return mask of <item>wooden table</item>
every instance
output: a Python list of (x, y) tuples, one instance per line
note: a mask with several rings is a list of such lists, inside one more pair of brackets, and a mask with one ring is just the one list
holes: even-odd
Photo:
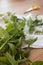
[[(11, 12), (15, 12), (17, 14), (24, 14), (24, 10), (25, 11), (33, 5), (36, 4), (34, 5), (38, 5), (42, 8), (39, 10), (30, 12), (34, 15), (41, 14), (43, 14), (43, 0), (17, 0), (13, 1), (9, 0), (0, 0), (0, 13), (5, 13), (9, 11)], [(28, 56), (32, 61), (41, 60), (43, 61), (43, 49), (31, 49), (31, 51), (30, 56)], [(28, 12), (27, 14), (29, 14)]]
[[(38, 5), (42, 8), (39, 10), (30, 12), (33, 14), (43, 14), (43, 1), (42, 0), (38, 1), (40, 0), (13, 0), (15, 1), (11, 0), (13, 1), (9, 0), (0, 0), (0, 12), (4, 13), (8, 11), (14, 12), (18, 14), (23, 14), (24, 12), (25, 11), (33, 5)], [(29, 14), (28, 12), (27, 14)]]

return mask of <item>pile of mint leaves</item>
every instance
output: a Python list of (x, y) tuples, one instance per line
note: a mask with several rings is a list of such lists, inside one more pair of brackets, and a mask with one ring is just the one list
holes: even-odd
[[(36, 25), (42, 25), (42, 23), (40, 24), (38, 23), (42, 21), (37, 19), (37, 17), (35, 21), (34, 21), (30, 18), (31, 19), (27, 21), (25, 18), (20, 19), (22, 18), (19, 18), (13, 14), (9, 12), (4, 16), (5, 15), (0, 15), (4, 21), (4, 22), (6, 25), (5, 29), (0, 26), (0, 65), (19, 65), (23, 62), (27, 64), (28, 65), (43, 65), (43, 61), (39, 61), (33, 62), (28, 58), (26, 56), (30, 54), (30, 45), (36, 41), (38, 39), (36, 38), (31, 38), (27, 40), (25, 37), (24, 31), (23, 31), (26, 24), (26, 20), (29, 27), (29, 33), (32, 33), (34, 29), (34, 25), (38, 26)], [(25, 49), (22, 48), (23, 43), (28, 45), (29, 46)]]

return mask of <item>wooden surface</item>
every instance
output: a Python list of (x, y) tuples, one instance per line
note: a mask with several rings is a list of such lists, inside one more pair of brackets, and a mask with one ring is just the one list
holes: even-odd
[[(43, 0), (13, 0), (15, 1), (11, 0), (13, 1), (9, 0), (0, 0), (0, 13), (5, 13), (9, 11), (11, 12), (15, 12), (17, 14), (22, 14), (23, 16), (24, 12), (25, 11), (33, 5), (38, 5), (42, 8), (39, 10), (30, 12), (34, 15), (41, 14), (43, 14)], [(43, 49), (31, 49), (31, 51), (30, 56), (28, 56), (32, 61), (41, 60), (43, 60)], [(28, 12), (27, 14), (29, 14)]]
[[(24, 12), (25, 11), (33, 5), (38, 5), (42, 8), (41, 9), (36, 11), (32, 11), (31, 13), (36, 14), (43, 14), (43, 0), (13, 0), (15, 1), (11, 0), (0, 0), (0, 12), (4, 13), (8, 11), (14, 12), (18, 14), (23, 14)], [(28, 12), (27, 14), (29, 14)]]
[(43, 61), (43, 49), (31, 49), (31, 52), (29, 58), (33, 61), (37, 61), (38, 60)]

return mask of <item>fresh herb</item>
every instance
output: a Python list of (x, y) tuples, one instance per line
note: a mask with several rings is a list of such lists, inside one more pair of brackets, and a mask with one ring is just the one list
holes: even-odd
[(43, 61), (35, 61), (37, 62), (33, 62), (32, 65), (43, 65)]
[(4, 16), (2, 15), (4, 14), (0, 14), (0, 17)]
[(43, 30), (37, 30), (36, 29), (35, 34), (43, 34)]
[[(21, 19), (17, 18), (18, 17), (14, 15), (9, 12), (8, 14), (7, 12), (7, 15), (3, 17), (3, 19), (6, 25), (6, 26), (5, 30), (4, 28), (0, 27), (0, 65), (20, 65), (22, 61), (23, 62), (27, 63), (27, 65), (33, 64), (32, 63), (32, 61), (25, 57), (29, 54), (30, 54), (30, 45), (36, 41), (37, 39), (38, 38), (33, 38), (26, 40), (24, 32), (24, 28), (26, 23), (26, 19), (25, 18)], [(28, 47), (26, 49), (22, 49), (23, 42), (24, 44), (28, 44)], [(30, 21), (29, 23), (29, 26), (33, 26), (33, 23), (32, 25)]]
[(29, 34), (33, 34), (31, 33), (35, 32), (35, 28), (38, 26), (43, 26), (43, 24), (42, 20), (39, 20), (36, 16), (35, 20), (32, 20), (31, 16), (27, 22), (27, 24), (29, 28)]
[[(23, 44), (23, 43), (28, 44), (29, 48), (31, 44), (37, 40), (33, 39), (30, 39), (29, 41), (25, 39), (25, 35), (23, 31), (26, 23), (26, 19), (25, 18), (21, 19), (17, 18), (18, 17), (10, 13), (7, 13), (7, 15), (3, 17), (3, 19), (6, 25), (6, 28), (5, 29), (1, 27), (0, 28), (0, 62), (5, 63), (7, 65), (7, 64), (11, 65), (18, 65), (22, 62), (25, 62), (29, 64), (32, 62), (27, 58), (26, 57), (30, 52), (30, 48), (25, 49), (27, 50), (21, 48)], [(3, 63), (2, 65), (4, 65)], [(32, 42), (31, 43), (31, 41), (32, 41)], [(3, 61), (3, 59), (4, 59), (4, 60)], [(8, 62), (9, 63), (7, 63), (7, 62)]]

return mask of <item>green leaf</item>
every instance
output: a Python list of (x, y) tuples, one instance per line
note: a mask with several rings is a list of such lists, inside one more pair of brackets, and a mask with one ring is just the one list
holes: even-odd
[(15, 30), (14, 23), (9, 23), (6, 27), (7, 32), (9, 32), (9, 33), (13, 30)]
[(15, 59), (16, 61), (20, 59), (20, 52), (18, 50), (15, 56)]
[(34, 26), (32, 18), (30, 17), (27, 23), (27, 24), (29, 28), (29, 33), (33, 33), (34, 29)]
[(5, 52), (9, 50), (9, 47), (7, 43), (4, 43), (0, 48), (0, 53)]
[(23, 30), (25, 26), (26, 22), (26, 19), (24, 17), (21, 21), (20, 23), (19, 21), (19, 26), (20, 30)]
[[(0, 57), (0, 63), (3, 63), (4, 64), (5, 63), (6, 65), (8, 64), (9, 65), (10, 63), (8, 61), (6, 57)], [(2, 65), (0, 64), (0, 65)]]
[(12, 65), (18, 65), (17, 61), (15, 61), (15, 60), (7, 51), (6, 56), (8, 60), (11, 64)]
[(30, 26), (29, 29), (29, 34), (32, 34), (35, 29), (34, 26)]
[(0, 14), (0, 17), (4, 16), (2, 15), (4, 14)]
[(15, 56), (16, 53), (16, 51), (17, 53), (15, 45), (11, 43), (8, 43), (9, 46), (11, 50), (9, 50), (13, 53), (11, 54)]
[(5, 23), (9, 23), (10, 21), (7, 17), (3, 19), (5, 20), (4, 21)]
[(11, 16), (11, 12), (7, 12), (7, 15), (10, 16)]
[(41, 23), (36, 26), (43, 26), (43, 23)]
[(25, 57), (30, 54), (30, 49), (26, 48), (26, 49), (21, 51), (22, 58)]
[(31, 64), (33, 65), (43, 65), (43, 61), (36, 61)]
[(35, 31), (35, 27), (38, 26), (42, 26), (43, 24), (42, 20), (39, 20), (36, 16), (35, 20), (32, 20), (31, 16), (27, 22), (27, 24), (29, 28), (29, 33), (31, 34)]
[(7, 42), (10, 36), (9, 35), (7, 31), (1, 27), (0, 28), (0, 51), (2, 49)]
[(27, 22), (28, 27), (29, 26), (33, 26), (33, 21), (31, 17), (30, 17)]
[(10, 19), (14, 22), (18, 22), (18, 18), (14, 15), (13, 16), (12, 14)]
[(37, 37), (35, 38), (30, 38), (29, 40), (25, 40), (25, 43), (29, 45), (29, 46), (34, 43), (37, 39)]
[(0, 28), (0, 38), (2, 39), (6, 39), (3, 41), (7, 41), (5, 40), (9, 39), (9, 35), (8, 32), (1, 27)]
[(43, 34), (43, 30), (37, 30), (36, 29), (35, 34)]
[(19, 42), (16, 46), (18, 48), (20, 48), (22, 45), (22, 37), (20, 37)]
[(18, 59), (18, 63), (24, 62), (28, 62), (32, 63), (32, 61), (27, 58), (19, 60)]
[(0, 61), (0, 65), (8, 65), (8, 64), (1, 62)]
[(34, 26), (38, 26), (42, 21), (43, 20), (39, 20), (36, 16), (36, 18), (33, 23), (34, 23)]
[(6, 31), (11, 35), (16, 33), (17, 35), (18, 31), (17, 33), (18, 29), (19, 31), (17, 23), (9, 23), (6, 27)]

